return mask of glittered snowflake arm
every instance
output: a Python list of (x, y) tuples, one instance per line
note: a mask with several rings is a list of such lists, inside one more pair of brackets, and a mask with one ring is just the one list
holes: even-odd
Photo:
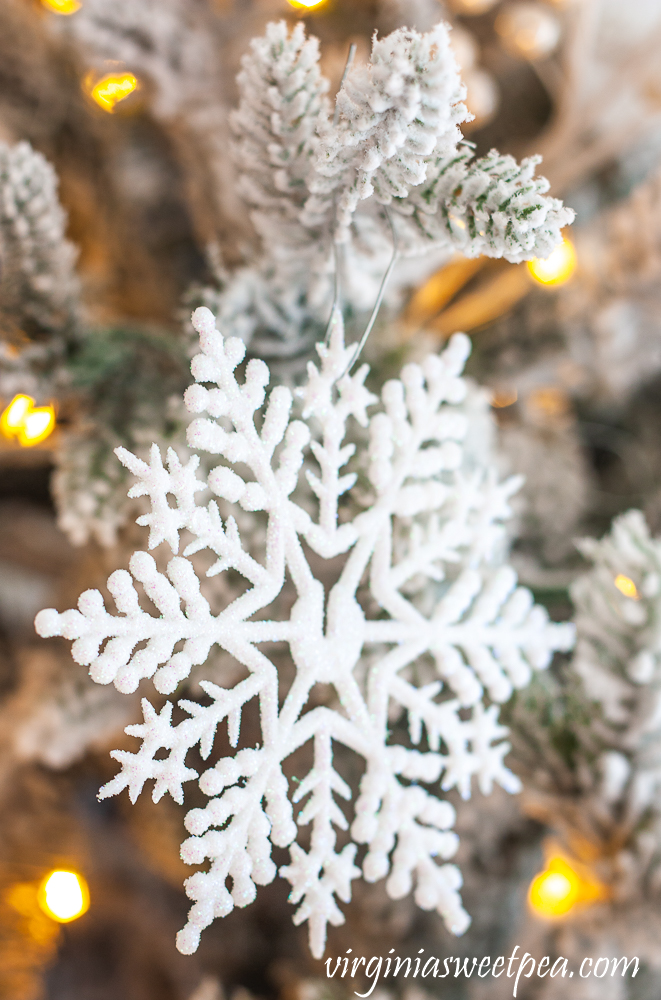
[[(173, 448), (167, 451), (167, 469), (163, 463), (158, 445), (153, 444), (150, 453), (150, 462), (146, 463), (121, 446), (116, 449), (114, 454), (138, 481), (127, 493), (130, 498), (149, 496), (152, 511), (138, 518), (137, 523), (150, 528), (148, 546), (150, 550), (167, 540), (173, 553), (177, 554), (179, 547), (179, 532), (188, 525), (196, 508), (194, 497), (196, 493), (206, 488), (206, 484), (195, 476), (200, 460), (195, 455), (183, 466)], [(168, 495), (173, 495), (176, 505), (173, 509), (168, 502)]]
[(281, 873), (292, 885), (290, 901), (298, 907), (294, 916), (294, 923), (298, 924), (308, 921), (312, 953), (322, 955), (325, 946), (327, 923), (337, 926), (344, 922), (344, 918), (336, 903), (336, 895), (343, 903), (351, 900), (351, 881), (359, 877), (361, 873), (354, 863), (357, 848), (355, 844), (348, 844), (339, 852), (335, 852), (336, 838), (335, 828), (346, 831), (349, 825), (344, 813), (336, 801), (336, 795), (348, 802), (352, 797), (351, 789), (333, 767), (332, 739), (333, 735), (333, 719), (328, 712), (325, 717), (317, 720), (314, 736), (314, 767), (298, 786), (293, 797), (294, 803), (308, 799), (296, 819), (299, 826), (311, 825), (310, 848), (307, 852), (297, 844), (292, 845), (290, 864), (282, 868)]
[[(199, 591), (199, 582), (188, 560), (178, 557), (169, 562), (167, 576), (158, 572), (154, 559), (145, 552), (135, 552), (129, 563), (130, 573), (124, 570), (115, 571), (108, 580), (108, 588), (121, 615), (115, 616), (108, 614), (98, 591), (87, 591), (79, 597), (78, 608), (59, 615), (52, 611), (42, 611), (39, 626), (42, 634), (60, 635), (73, 640), (72, 654), (75, 661), (90, 668), (90, 676), (99, 684), (113, 683), (123, 694), (135, 691), (141, 679), (153, 677), (158, 690), (172, 691), (189, 672), (193, 663), (203, 663), (214, 640), (211, 632), (213, 621), (208, 604)], [(138, 591), (132, 579), (141, 584), (161, 616), (157, 618), (140, 608)], [(185, 637), (184, 651), (173, 655), (174, 646)], [(139, 643), (145, 643), (144, 647), (134, 652)]]
[(363, 427), (368, 426), (367, 408), (378, 400), (363, 386), (369, 368), (363, 365), (352, 378), (346, 375), (346, 370), (354, 356), (355, 348), (344, 348), (343, 323), (339, 310), (335, 309), (331, 318), (329, 344), (317, 346), (321, 364), (319, 370), (313, 362), (308, 362), (308, 383), (297, 392), (303, 403), (302, 417), (306, 419), (314, 418), (321, 431), (320, 440), (311, 440), (310, 448), (319, 468), (318, 474), (308, 469), (305, 477), (319, 504), (318, 522), (301, 516), (302, 532), (307, 542), (322, 556), (329, 558), (344, 551), (357, 540), (356, 527), (349, 522), (338, 526), (338, 505), (340, 497), (354, 486), (356, 479), (356, 473), (342, 474), (343, 468), (356, 451), (353, 444), (343, 444), (349, 417), (353, 417)]
[[(459, 897), (461, 874), (449, 861), (457, 848), (453, 809), (437, 795), (454, 787), (467, 797), (474, 779), (486, 794), (495, 782), (516, 791), (516, 781), (502, 762), (508, 749), (496, 706), (573, 639), (570, 627), (551, 624), (507, 566), (493, 564), (493, 554), (516, 482), (499, 483), (486, 470), (465, 471), (461, 446), (468, 426), (460, 408), (466, 389), (461, 373), (470, 344), (458, 334), (441, 356), (407, 367), (376, 396), (365, 389), (366, 367), (346, 375), (355, 350), (344, 345), (341, 315), (333, 316), (328, 346), (322, 345), (296, 400), (282, 385), (267, 393), (268, 367), (253, 359), (239, 378), (243, 342), (221, 337), (207, 308), (192, 316), (202, 348), (191, 364), (196, 383), (186, 391), (186, 406), (198, 415), (189, 427), (189, 443), (221, 459), (202, 481), (195, 458), (185, 462), (154, 449), (148, 464), (122, 451), (119, 456), (136, 476), (135, 494), (150, 497), (151, 513), (141, 517), (153, 547), (166, 541), (177, 554), (183, 529), (194, 539), (160, 574), (152, 557), (140, 551), (108, 581), (119, 614), (109, 614), (96, 590), (82, 595), (77, 611), (41, 611), (36, 623), (39, 634), (73, 638), (73, 655), (97, 680), (131, 692), (148, 677), (162, 694), (171, 693), (217, 644), (244, 667), (244, 676), (230, 687), (201, 682), (211, 704), (179, 700), (188, 717), (173, 727), (171, 701), (158, 712), (144, 700), (144, 722), (126, 730), (141, 741), (139, 750), (114, 753), (122, 769), (102, 791), (104, 797), (127, 789), (132, 799), (151, 781), (155, 799), (167, 793), (182, 802), (186, 783), (196, 779), (209, 804), (188, 812), (182, 856), (190, 864), (210, 863), (185, 883), (193, 905), (177, 943), (190, 954), (210, 921), (252, 901), (257, 887), (276, 877), (270, 846), (289, 847), (290, 860), (280, 872), (290, 882), (295, 923), (308, 922), (312, 954), (322, 955), (328, 926), (344, 921), (338, 902), (349, 902), (354, 878), (383, 879), (393, 899), (413, 891), (419, 906), (439, 911), (455, 934), (470, 922)], [(209, 574), (237, 570), (249, 585), (215, 615), (203, 595), (188, 556), (205, 549), (217, 556)], [(259, 703), (260, 743), (234, 752), (202, 771), (191, 768), (186, 756), (194, 746), (207, 761), (219, 726), (226, 726), (231, 746), (237, 748), (243, 707), (255, 699)], [(259, 560), (245, 549), (234, 517), (222, 518), (216, 500), (197, 496), (204, 489), (267, 520), (264, 556)], [(336, 767), (335, 753), (360, 757), (365, 765), (357, 796)], [(261, 645), (274, 642), (287, 644), (294, 669), (289, 687)], [(372, 496), (339, 508), (356, 483), (350, 463), (364, 469)], [(290, 782), (293, 755), (304, 746), (312, 747), (313, 767)], [(343, 557), (333, 583), (313, 572), (309, 552), (318, 564)], [(362, 455), (348, 438), (352, 420), (366, 428), (368, 443)], [(392, 720), (402, 720), (411, 746), (391, 743)], [(277, 601), (287, 580), (295, 592), (294, 604)], [(138, 582), (158, 614), (140, 607)], [(356, 864), (358, 844), (367, 847), (362, 867)]]

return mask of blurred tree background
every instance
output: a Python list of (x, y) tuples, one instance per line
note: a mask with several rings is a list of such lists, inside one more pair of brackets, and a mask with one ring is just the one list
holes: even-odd
[[(12, 1000), (245, 1000), (251, 997), (308, 1000), (349, 993), (309, 956), (304, 928), (294, 928), (282, 879), (261, 890), (256, 903), (209, 927), (195, 956), (182, 957), (173, 946), (188, 907), (181, 885), (189, 870), (178, 858), (184, 811), (172, 802), (96, 801), (96, 791), (115, 771), (107, 750), (132, 745), (121, 731), (139, 716), (138, 699), (92, 685), (60, 639), (38, 640), (33, 615), (44, 606), (70, 607), (82, 589), (99, 586), (145, 539), (133, 522), (139, 505), (125, 498), (130, 479), (111, 453), (117, 444), (143, 451), (152, 440), (183, 448), (187, 418), (181, 403), (195, 339), (187, 317), (200, 302), (241, 317), (248, 293), (238, 281), (260, 252), (229, 151), (241, 58), (269, 21), (301, 22), (321, 41), (321, 65), (335, 97), (352, 43), (359, 61), (369, 56), (371, 38), (405, 25), (423, 32), (445, 19), (474, 119), (465, 131), (479, 157), (495, 148), (518, 159), (540, 153), (551, 193), (576, 210), (576, 222), (550, 260), (515, 263), (487, 257), (438, 256), (402, 263), (365, 353), (378, 375), (389, 376), (405, 358), (440, 348), (455, 330), (472, 335), (469, 375), (488, 389), (489, 415), (475, 433), (486, 440), (495, 430), (498, 467), (527, 477), (517, 500), (511, 559), (522, 581), (559, 621), (573, 616), (586, 636), (600, 616), (575, 582), (591, 564), (632, 583), (626, 599), (647, 601), (646, 627), (625, 621), (616, 647), (656, 652), (656, 592), (630, 580), (659, 570), (654, 543), (629, 521), (611, 545), (627, 554), (626, 530), (646, 554), (623, 570), (609, 549), (576, 548), (578, 536), (602, 537), (615, 518), (634, 507), (643, 512), (653, 535), (661, 531), (661, 15), (658, 0), (239, 0), (2, 0), (0, 13), (0, 714), (0, 995)], [(568, 983), (521, 983), (524, 998), (652, 998), (661, 984), (658, 902), (638, 885), (554, 922), (532, 912), (526, 900), (532, 878), (568, 848), (610, 887), (624, 878), (597, 866), (569, 806), (594, 816), (582, 797), (596, 774), (593, 697), (575, 696), (565, 660), (554, 668), (550, 693), (535, 690), (507, 707), (513, 732), (511, 766), (525, 777), (523, 796), (457, 801), (465, 901), (474, 923), (464, 938), (453, 940), (438, 917), (387, 897), (381, 885), (359, 885), (344, 926), (333, 931), (328, 954), (407, 954), (500, 955), (515, 945), (539, 954), (640, 956), (645, 968), (634, 984), (606, 980), (570, 994)], [(57, 923), (39, 903), (39, 885), (59, 868), (84, 875), (91, 904), (81, 919)], [(312, 352), (310, 330), (283, 349), (253, 321), (253, 354), (270, 358), (280, 380), (296, 384)], [(397, 981), (391, 989), (417, 1000), (423, 991), (457, 1000), (506, 997), (512, 984), (458, 979), (443, 984)], [(644, 847), (594, 807), (603, 857), (626, 844), (637, 872)], [(557, 777), (574, 750), (594, 777)], [(357, 301), (348, 320), (353, 333), (364, 323), (370, 307)], [(656, 856), (661, 837), (656, 825), (645, 827), (649, 857)], [(622, 717), (614, 728), (634, 731), (634, 723)], [(634, 753), (624, 739), (619, 754)]]

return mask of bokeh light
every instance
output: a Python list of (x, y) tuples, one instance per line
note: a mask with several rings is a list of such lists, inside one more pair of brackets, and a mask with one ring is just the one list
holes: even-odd
[(322, 7), (328, 0), (288, 0), (290, 6), (300, 9), (313, 9)]
[(463, 77), (467, 92), (465, 101), (468, 111), (474, 116), (474, 120), (469, 124), (471, 128), (481, 127), (493, 118), (498, 109), (500, 98), (498, 86), (492, 74), (481, 68), (474, 68), (464, 72)]
[(535, 387), (528, 395), (527, 402), (529, 408), (535, 416), (544, 418), (551, 421), (561, 419), (567, 416), (571, 409), (571, 401), (565, 389), (557, 385)]
[(139, 88), (139, 82), (135, 76), (129, 72), (109, 73), (95, 81), (87, 77), (85, 84), (86, 90), (98, 106), (108, 113), (113, 113), (117, 104), (124, 100)]
[(504, 7), (496, 19), (495, 27), (505, 49), (515, 56), (530, 60), (545, 58), (555, 50), (561, 38), (561, 26), (557, 17), (547, 8), (538, 3), (520, 2)]
[(533, 912), (540, 917), (552, 919), (562, 918), (568, 914), (577, 906), (589, 905), (609, 897), (609, 889), (595, 877), (590, 867), (577, 861), (570, 861), (556, 849), (548, 853), (545, 869), (532, 880), (528, 894), (528, 902)]
[(579, 898), (581, 882), (579, 877), (563, 858), (558, 857), (550, 859), (546, 870), (540, 873), (533, 879), (529, 891), (529, 902), (534, 912), (546, 917), (555, 917), (567, 914), (575, 905)]
[(78, 0), (40, 0), (44, 7), (58, 14), (65, 15), (70, 15), (76, 13), (82, 6)]
[(75, 872), (63, 870), (55, 870), (46, 877), (41, 884), (38, 897), (41, 910), (54, 920), (61, 923), (66, 923), (79, 918), (89, 909), (90, 900), (88, 887), (84, 878)]
[(515, 404), (518, 399), (518, 393), (516, 389), (505, 389), (494, 392), (491, 399), (491, 405), (495, 408), (506, 408)]
[(614, 580), (614, 585), (625, 597), (638, 600), (640, 595), (633, 580), (622, 574), (618, 574)]
[(21, 447), (33, 447), (48, 438), (56, 426), (56, 418), (54, 406), (50, 405), (35, 407), (33, 398), (24, 394), (17, 394), (5, 409), (0, 416), (0, 430), (5, 437), (11, 439), (17, 439)]
[(497, 0), (451, 0), (451, 6), (456, 13), (467, 16), (476, 16), (485, 13), (497, 4)]
[(577, 257), (574, 245), (566, 236), (562, 242), (552, 252), (547, 259), (535, 258), (527, 263), (531, 276), (538, 282), (544, 285), (559, 285), (569, 280), (575, 271), (577, 264)]

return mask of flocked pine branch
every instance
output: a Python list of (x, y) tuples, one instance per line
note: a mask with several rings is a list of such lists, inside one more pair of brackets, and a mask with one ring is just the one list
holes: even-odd
[(62, 364), (66, 350), (66, 343), (75, 331), (77, 322), (78, 286), (74, 268), (77, 250), (65, 237), (66, 215), (58, 200), (56, 174), (51, 165), (25, 141), (12, 146), (0, 143), (0, 349), (0, 393), (6, 400), (18, 392), (30, 393), (48, 400), (63, 373)]
[[(244, 342), (218, 334), (212, 314), (201, 307), (192, 318), (202, 346), (191, 367), (197, 383), (186, 391), (186, 405), (199, 416), (189, 428), (189, 444), (221, 459), (202, 481), (197, 455), (185, 462), (154, 447), (148, 463), (120, 449), (119, 457), (137, 478), (131, 494), (149, 497), (152, 511), (141, 517), (152, 549), (166, 541), (175, 554), (162, 574), (149, 554), (140, 551), (107, 582), (119, 614), (108, 613), (98, 590), (82, 594), (77, 611), (41, 611), (36, 620), (39, 634), (72, 638), (74, 660), (89, 667), (92, 679), (129, 693), (148, 677), (162, 694), (171, 694), (217, 644), (243, 666), (244, 676), (231, 686), (201, 682), (210, 704), (179, 700), (188, 717), (173, 724), (171, 700), (159, 711), (143, 699), (144, 722), (126, 730), (142, 742), (138, 752), (115, 752), (122, 769), (100, 794), (105, 797), (127, 789), (133, 801), (151, 779), (155, 801), (168, 793), (181, 803), (186, 782), (197, 780), (209, 803), (188, 812), (182, 855), (189, 864), (211, 863), (185, 883), (194, 904), (177, 946), (186, 953), (196, 950), (202, 928), (255, 898), (256, 887), (276, 877), (270, 846), (289, 847), (290, 861), (279, 873), (291, 882), (296, 924), (308, 920), (312, 952), (323, 954), (327, 925), (344, 922), (336, 901), (349, 902), (353, 879), (383, 880), (392, 899), (414, 892), (418, 906), (437, 910), (456, 934), (469, 924), (459, 896), (460, 872), (449, 861), (457, 847), (452, 806), (437, 793), (455, 788), (468, 797), (474, 777), (485, 794), (496, 782), (513, 791), (519, 786), (502, 762), (508, 747), (497, 707), (572, 640), (572, 626), (551, 624), (508, 566), (492, 556), (516, 481), (499, 482), (484, 469), (464, 472), (461, 447), (468, 428), (460, 405), (467, 389), (461, 374), (470, 342), (457, 334), (442, 355), (404, 369), (400, 378), (385, 383), (379, 399), (365, 388), (367, 366), (343, 376), (354, 349), (344, 347), (341, 316), (336, 310), (329, 347), (318, 346), (320, 365), (309, 363), (307, 383), (299, 390), (300, 418), (293, 419), (291, 390), (278, 385), (266, 396), (270, 370), (260, 359), (249, 362), (243, 382), (235, 373), (245, 354)], [(188, 557), (203, 549), (215, 558), (207, 574), (239, 573), (247, 589), (214, 616)], [(223, 500), (267, 519), (264, 559), (247, 551), (235, 518), (222, 519), (215, 500), (201, 505), (196, 498), (207, 486)], [(357, 795), (335, 767), (334, 746), (363, 759), (364, 769)], [(207, 761), (219, 726), (226, 727), (233, 752), (196, 771), (187, 757), (195, 746)], [(261, 737), (256, 746), (239, 746), (243, 708), (255, 699), (259, 704)], [(291, 756), (303, 745), (311, 746), (315, 764), (290, 787)], [(262, 644), (286, 645), (294, 666), (289, 685)], [(309, 552), (317, 565), (342, 565), (335, 583), (314, 575)], [(346, 439), (353, 421), (365, 428), (370, 443), (357, 448)], [(289, 579), (297, 597), (285, 613), (276, 600)], [(138, 584), (156, 607), (156, 615), (140, 607)], [(367, 846), (360, 869), (355, 861), (358, 844)], [(178, 555), (182, 531), (194, 539)], [(307, 486), (299, 483), (305, 460)]]
[(600, 540), (584, 539), (579, 547), (593, 566), (573, 584), (570, 592), (576, 608), (577, 645), (569, 668), (553, 683), (535, 681), (518, 699), (512, 722), (518, 759), (526, 765), (533, 808), (562, 835), (569, 850), (584, 847), (617, 900), (658, 888), (661, 880), (661, 856), (657, 848), (661, 825), (661, 541), (651, 537), (642, 512), (633, 509), (615, 519), (610, 533)]
[(463, 102), (464, 93), (444, 23), (424, 34), (402, 28), (374, 42), (370, 64), (352, 68), (339, 92), (332, 118), (323, 97), (328, 85), (319, 72), (317, 41), (306, 38), (300, 22), (290, 35), (285, 23), (271, 24), (245, 57), (239, 80), (241, 100), (234, 124), (239, 136), (237, 162), (241, 187), (262, 240), (262, 256), (252, 265), (227, 280), (220, 296), (206, 299), (233, 331), (246, 339), (255, 332), (271, 338), (270, 350), (296, 350), (310, 331), (325, 326), (333, 287), (337, 244), (343, 245), (344, 267), (340, 267), (345, 305), (354, 310), (370, 307), (392, 251), (392, 224), (400, 255), (434, 254), (434, 264), (455, 253), (504, 257), (512, 262), (548, 255), (561, 238), (559, 230), (573, 220), (573, 212), (546, 194), (548, 182), (533, 175), (538, 160), (532, 157), (519, 164), (511, 157), (492, 152), (476, 161), (458, 126), (469, 117)]
[(232, 125), (236, 137), (235, 158), (241, 169), (237, 190), (252, 209), (251, 216), (256, 229), (275, 257), (285, 263), (290, 253), (299, 267), (303, 255), (314, 251), (314, 232), (301, 226), (299, 217), (308, 195), (307, 183), (315, 148), (317, 130), (328, 117), (326, 93), (330, 87), (319, 68), (319, 44), (316, 38), (306, 38), (303, 23), (299, 22), (290, 34), (285, 22), (268, 24), (265, 36), (252, 40), (250, 53), (242, 61), (242, 69), (237, 78), (241, 96), (238, 108), (232, 115)]
[(373, 199), (378, 205), (391, 206), (397, 216), (416, 218), (417, 239), (404, 228), (399, 242), (401, 252), (411, 254), (427, 253), (433, 246), (457, 249), (469, 256), (483, 254), (516, 262), (535, 256), (547, 256), (560, 241), (560, 229), (571, 222), (575, 214), (556, 199), (545, 197), (549, 182), (533, 176), (538, 159), (530, 158), (521, 164), (494, 151), (474, 162), (458, 126), (470, 118), (462, 101), (465, 94), (451, 48), (447, 26), (441, 23), (424, 35), (403, 28), (380, 40), (374, 39), (370, 66), (351, 72), (337, 97), (337, 124), (328, 123), (322, 128), (314, 173), (307, 183), (313, 193), (306, 206), (308, 213), (321, 209), (332, 216), (330, 226), (336, 239), (347, 239), (347, 229), (361, 202)]
[[(326, 272), (326, 289), (330, 262), (317, 228), (302, 225), (299, 218), (309, 192), (306, 183), (314, 153), (317, 129), (328, 116), (326, 93), (329, 83), (320, 73), (318, 40), (306, 37), (302, 22), (290, 34), (285, 22), (268, 24), (264, 37), (254, 39), (237, 78), (241, 98), (231, 120), (235, 138), (234, 157), (239, 169), (238, 191), (250, 209), (251, 219), (266, 251), (260, 266), (240, 269), (227, 280), (222, 295), (214, 303), (220, 322), (247, 341), (256, 336), (255, 350), (263, 346), (266, 353), (277, 353), (274, 333), (286, 351), (300, 349), (302, 338), (309, 336), (321, 319), (319, 295), (315, 293), (315, 271)], [(267, 342), (259, 346), (259, 337), (267, 333)]]
[(547, 257), (558, 243), (560, 229), (573, 221), (574, 213), (555, 198), (546, 197), (549, 185), (545, 177), (534, 177), (534, 171), (541, 157), (529, 157), (519, 164), (512, 156), (500, 154), (494, 150), (475, 161), (470, 146), (463, 145), (451, 156), (439, 155), (429, 167), (425, 183), (414, 191), (406, 201), (395, 202), (394, 207), (401, 217), (401, 243), (416, 253), (439, 246), (448, 246), (468, 257), (484, 256), (503, 257), (514, 264), (535, 257)]
[(373, 196), (380, 205), (388, 205), (395, 199), (404, 199), (426, 179), (429, 157), (436, 153), (450, 153), (462, 138), (457, 124), (470, 118), (462, 100), (465, 95), (451, 49), (448, 28), (442, 23), (425, 35), (401, 28), (383, 39), (374, 39), (370, 65), (352, 70), (338, 94), (336, 121), (326, 123), (322, 129), (314, 173), (308, 182), (313, 194), (307, 205), (307, 214), (330, 216), (329, 225), (338, 241), (349, 239), (348, 229), (359, 203)]

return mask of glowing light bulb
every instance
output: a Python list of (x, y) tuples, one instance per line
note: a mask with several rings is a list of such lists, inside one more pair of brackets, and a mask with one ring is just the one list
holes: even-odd
[(81, 8), (82, 4), (76, 0), (41, 0), (43, 6), (56, 13), (63, 15), (70, 15), (75, 13)]
[(116, 105), (122, 101), (139, 88), (139, 81), (130, 71), (121, 73), (110, 73), (95, 81), (89, 73), (84, 82), (85, 89), (98, 106), (109, 113), (113, 113)]
[(579, 878), (565, 865), (566, 870), (555, 870), (551, 868), (537, 875), (530, 886), (529, 895), (530, 906), (538, 913), (544, 916), (560, 916), (569, 912), (577, 901), (579, 894)]
[(55, 408), (51, 405), (34, 408), (34, 398), (20, 393), (13, 399), (0, 416), (0, 430), (5, 437), (17, 439), (22, 447), (32, 447), (46, 439), (54, 430), (56, 423)]
[(34, 405), (34, 401), (31, 397), (21, 394), (17, 394), (12, 400), (0, 417), (0, 424), (3, 434), (8, 437), (16, 436), (18, 434), (27, 414)]
[(314, 9), (323, 6), (328, 0), (287, 0), (292, 7), (300, 9)]
[(614, 585), (624, 596), (638, 601), (640, 598), (637, 588), (633, 580), (622, 574), (618, 574), (614, 580)]
[(33, 410), (26, 415), (22, 428), (18, 435), (25, 446), (35, 444), (45, 439), (51, 432), (55, 422), (55, 417), (52, 407), (43, 407)]
[(590, 868), (578, 862), (570, 862), (560, 854), (548, 855), (547, 867), (533, 879), (528, 892), (528, 901), (531, 908), (537, 915), (546, 918), (559, 918), (569, 913), (575, 906), (591, 904), (609, 897), (609, 889), (595, 878)]
[(538, 874), (533, 880), (530, 887), (528, 896), (530, 905), (534, 911), (543, 916), (560, 916), (569, 912), (579, 899), (581, 882), (579, 876), (562, 857), (554, 857), (549, 860), (546, 870)]
[(577, 267), (577, 255), (573, 244), (566, 236), (560, 245), (555, 248), (547, 259), (535, 258), (527, 263), (528, 268), (531, 275), (536, 281), (544, 285), (558, 285), (568, 281)]
[(57, 922), (66, 923), (81, 917), (89, 908), (90, 901), (89, 892), (85, 879), (77, 873), (63, 870), (54, 870), (42, 881), (38, 894), (39, 904), (44, 913)]

